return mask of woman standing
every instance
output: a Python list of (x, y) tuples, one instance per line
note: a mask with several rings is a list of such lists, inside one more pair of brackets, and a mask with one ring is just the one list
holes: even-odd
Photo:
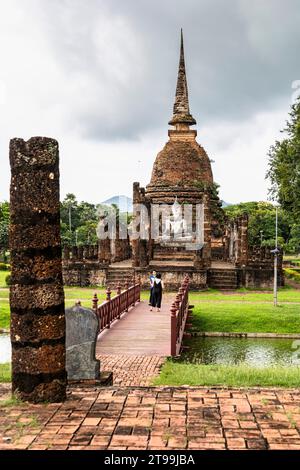
[(157, 308), (157, 312), (159, 312), (161, 307), (162, 297), (163, 286), (160, 273), (157, 273), (156, 277), (154, 280), (153, 288), (152, 293), (152, 298), (150, 311), (152, 311), (153, 307), (155, 308), (156, 307)]
[(149, 306), (153, 305), (152, 304), (152, 300), (153, 292), (154, 282), (156, 275), (156, 271), (153, 271), (151, 275), (150, 276), (150, 291)]

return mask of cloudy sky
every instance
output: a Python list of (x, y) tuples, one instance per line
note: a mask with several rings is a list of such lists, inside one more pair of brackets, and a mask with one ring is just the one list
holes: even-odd
[(0, 200), (8, 198), (10, 172), (8, 161), (9, 138), (45, 135), (59, 140), (61, 159), (61, 193), (74, 192), (80, 199), (97, 203), (116, 194), (132, 195), (132, 182), (139, 181), (144, 185), (149, 182), (154, 159), (167, 140), (168, 121), (172, 114), (179, 55), (180, 28), (183, 26), (191, 112), (197, 120), (198, 140), (213, 160), (214, 178), (221, 185), (220, 196), (230, 202), (267, 199), (268, 183), (265, 179), (268, 149), (281, 134), (293, 98), (300, 89), (299, 45), (300, 41), (300, 13), (299, 0), (97, 0), (0, 0)]

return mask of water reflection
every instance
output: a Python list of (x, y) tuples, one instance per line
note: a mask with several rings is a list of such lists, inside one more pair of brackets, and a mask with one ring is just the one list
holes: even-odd
[(188, 362), (206, 364), (218, 364), (231, 365), (244, 364), (257, 367), (264, 367), (278, 365), (286, 366), (295, 365), (300, 365), (300, 352), (292, 348), (295, 340), (289, 339), (249, 338), (226, 338), (208, 337), (206, 338), (193, 338), (184, 343), (190, 348), (184, 352), (179, 360), (181, 362)]

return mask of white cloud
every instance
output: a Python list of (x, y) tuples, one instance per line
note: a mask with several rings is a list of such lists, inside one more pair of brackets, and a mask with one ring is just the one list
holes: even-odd
[(184, 26), (191, 110), (199, 123), (199, 141), (216, 162), (213, 166), (216, 181), (221, 184), (221, 197), (230, 202), (253, 199), (267, 199), (267, 183), (264, 179), (267, 163), (266, 152), (285, 123), (292, 93), (291, 83), (299, 78), (296, 47), (300, 37), (298, 25), (298, 3), (293, 0), (282, 2), (275, 0), (254, 1), (192, 0), (139, 1), (69, 0), (1, 0), (0, 33), (0, 163), (0, 200), (8, 197), (9, 174), (8, 149), (9, 138), (42, 135), (58, 138), (61, 150), (61, 193), (74, 192), (82, 199), (98, 202), (118, 193), (131, 194), (133, 181), (149, 182), (154, 159), (167, 139), (167, 123), (171, 115), (178, 61), (179, 29)]

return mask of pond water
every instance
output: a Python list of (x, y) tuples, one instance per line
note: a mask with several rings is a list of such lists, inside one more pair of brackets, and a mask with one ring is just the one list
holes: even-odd
[(8, 334), (0, 334), (0, 364), (5, 363), (7, 363), (11, 361), (11, 348), (10, 335)]
[(242, 364), (257, 367), (265, 367), (277, 365), (285, 366), (300, 365), (300, 340), (287, 339), (261, 338), (237, 338), (215, 337), (207, 337), (203, 338), (197, 337), (185, 342), (189, 349), (184, 351), (179, 361), (182, 362), (188, 362), (198, 364), (212, 364), (235, 365)]
[[(277, 365), (285, 366), (300, 365), (300, 340), (286, 339), (262, 338), (248, 338), (202, 337), (197, 337), (184, 342), (190, 348), (184, 351), (182, 355), (177, 360), (180, 362), (199, 364), (215, 364), (234, 365), (243, 364), (258, 367), (265, 367)], [(0, 334), (0, 363), (6, 363), (11, 361), (11, 346), (9, 334)]]

